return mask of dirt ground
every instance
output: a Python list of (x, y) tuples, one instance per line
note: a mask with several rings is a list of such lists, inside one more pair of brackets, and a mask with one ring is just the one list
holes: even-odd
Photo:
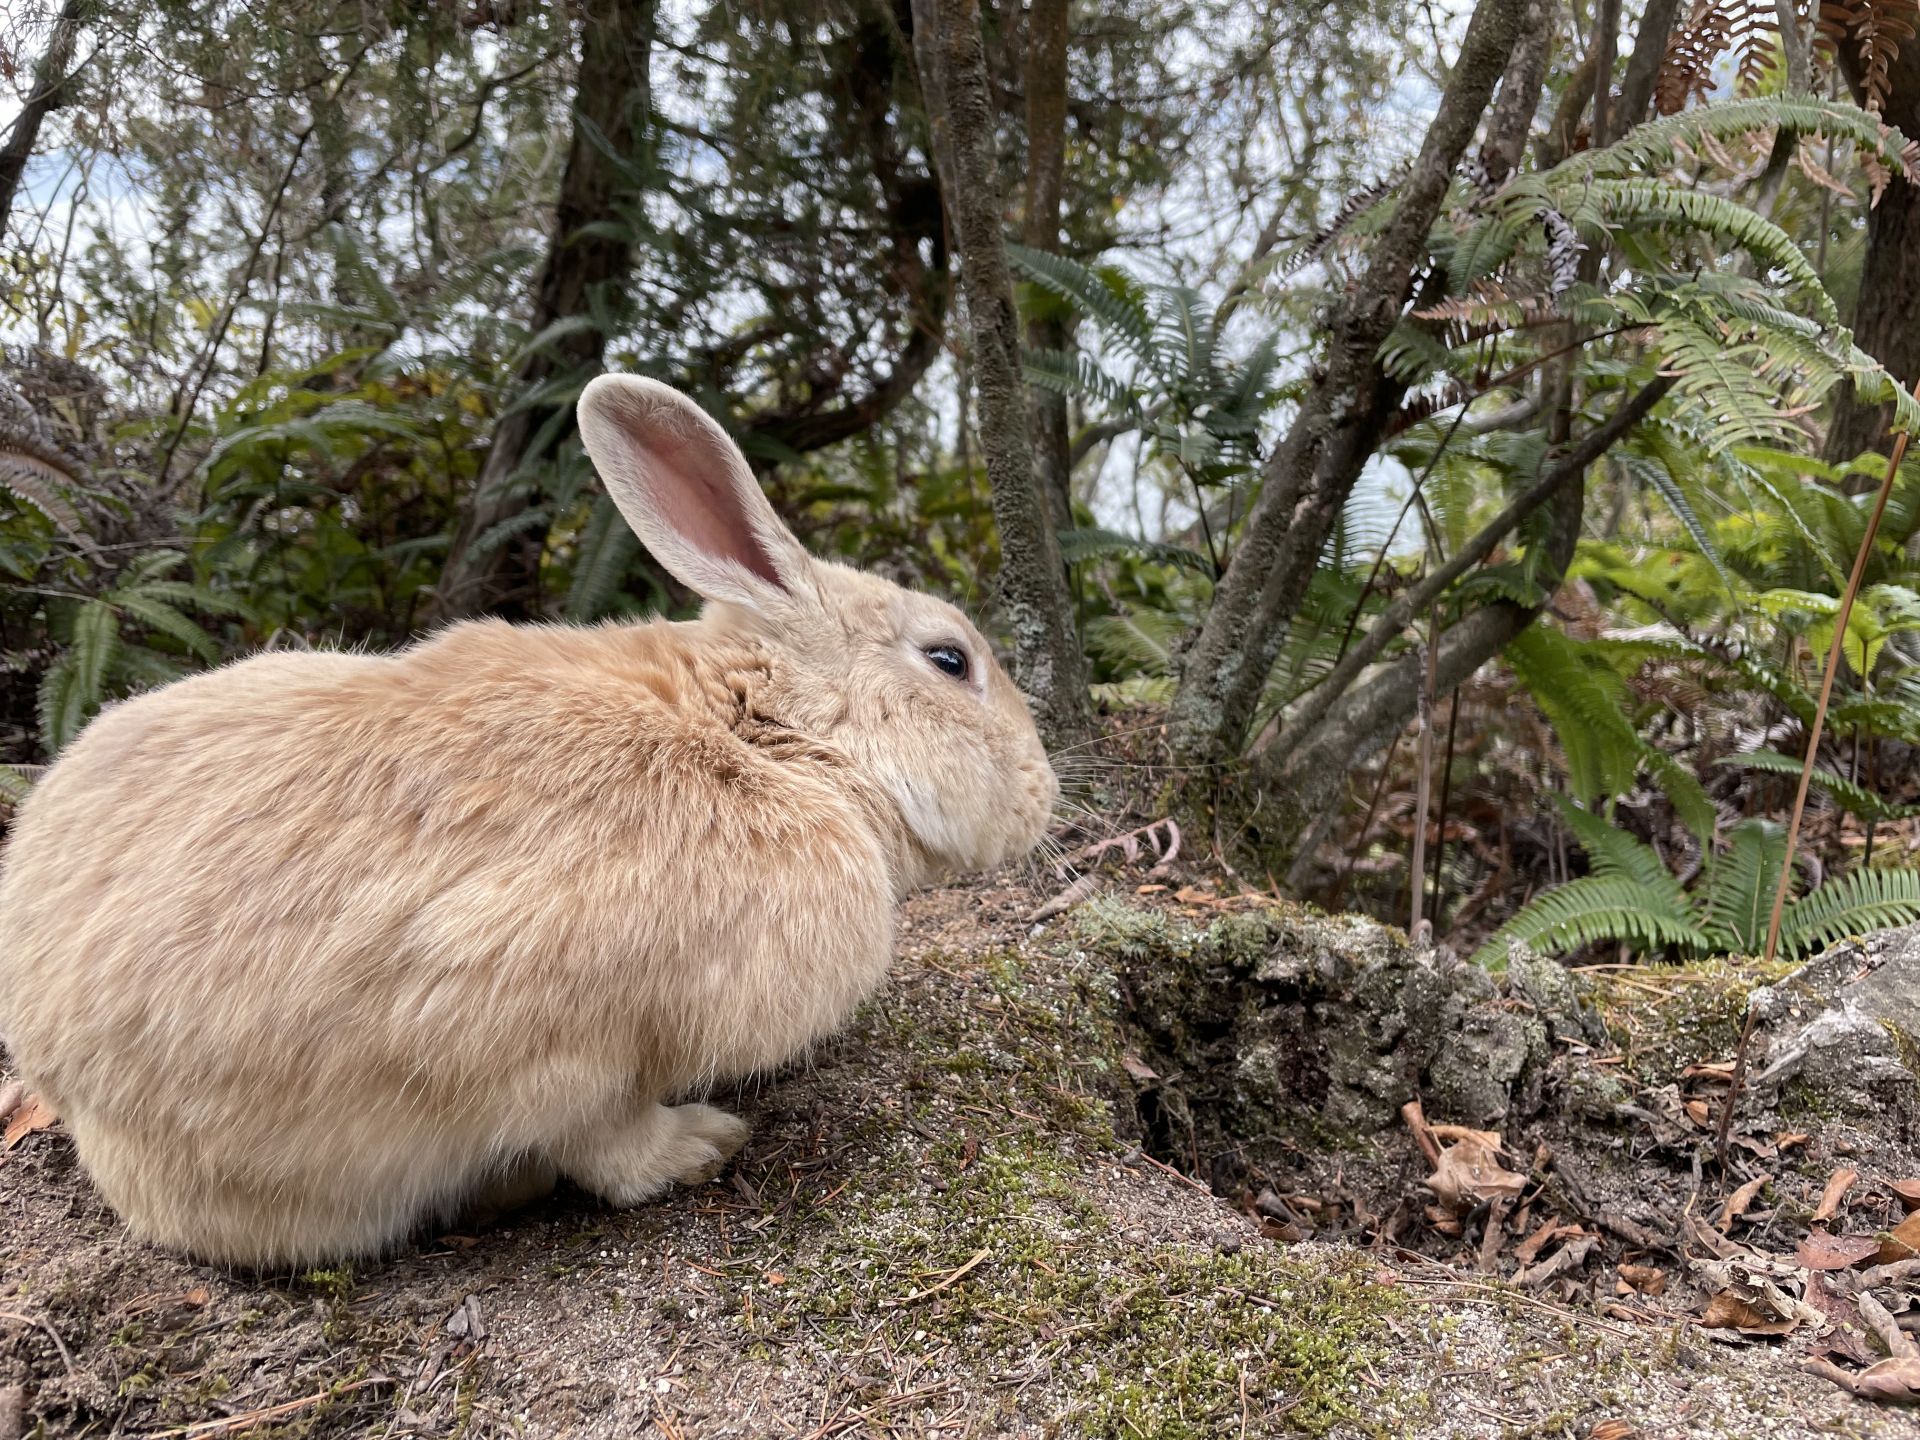
[[(1711, 1437), (1915, 1435), (1912, 1413), (1864, 1402), (1798, 1367), (1805, 1340), (1701, 1329), (1682, 1290), (1603, 1305), (1616, 1286), (1604, 1252), (1588, 1256), (1580, 1286), (1519, 1286), (1411, 1234), (1394, 1241), (1329, 1224), (1293, 1244), (1272, 1235), (1302, 1233), (1247, 1213), (1143, 1152), (1128, 1036), (1114, 973), (1078, 940), (1072, 915), (1029, 926), (1035, 891), (1006, 878), (925, 895), (908, 906), (893, 984), (809, 1062), (729, 1096), (756, 1130), (741, 1160), (713, 1184), (625, 1213), (568, 1190), (477, 1236), (431, 1236), (385, 1263), (277, 1276), (237, 1275), (180, 1261), (127, 1239), (87, 1185), (58, 1126), (27, 1134), (0, 1159), (0, 1436), (340, 1436), (1117, 1436)], [(1408, 1134), (1340, 1136), (1314, 1167), (1379, 1189), (1425, 1174)], [(1814, 1152), (1798, 1163), (1812, 1185), (1834, 1157)]]

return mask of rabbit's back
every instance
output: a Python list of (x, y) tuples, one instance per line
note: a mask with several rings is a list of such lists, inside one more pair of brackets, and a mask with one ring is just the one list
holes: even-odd
[(70, 1121), (88, 1166), (121, 1212), (166, 1240), (157, 1190), (214, 1175), (244, 1211), (262, 1196), (350, 1185), (363, 1202), (414, 1210), (482, 1146), (504, 1159), (625, 1086), (662, 1092), (777, 1062), (838, 1022), (884, 971), (892, 930), (888, 861), (859, 786), (829, 750), (788, 744), (750, 718), (758, 659), (749, 647), (686, 642), (670, 624), (575, 630), (485, 624), (463, 625), (398, 656), (268, 655), (180, 683), (106, 711), (71, 747), (22, 807), (0, 879), (0, 1023), (20, 1069)]

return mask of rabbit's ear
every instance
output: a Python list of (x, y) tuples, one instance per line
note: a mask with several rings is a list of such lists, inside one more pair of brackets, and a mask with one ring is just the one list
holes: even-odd
[(578, 417), (584, 444), (611, 498), (648, 551), (674, 576), (703, 597), (760, 609), (801, 589), (809, 562), (804, 549), (775, 515), (737, 446), (718, 424), (686, 396), (656, 381), (636, 376), (606, 374), (591, 380), (579, 398)]

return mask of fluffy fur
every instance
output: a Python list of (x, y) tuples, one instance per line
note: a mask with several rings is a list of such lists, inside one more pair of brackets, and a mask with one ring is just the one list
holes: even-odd
[[(712, 1176), (746, 1138), (744, 1123), (707, 1105), (666, 1103), (715, 1080), (777, 1064), (836, 1027), (885, 974), (897, 898), (942, 874), (1024, 854), (1044, 832), (1056, 783), (1023, 703), (974, 628), (950, 605), (808, 556), (774, 516), (730, 439), (688, 401), (649, 381), (605, 376), (582, 397), (582, 430), (609, 489), (658, 559), (710, 600), (699, 620), (575, 628), (463, 623), (393, 656), (270, 653), (111, 707), (71, 745), (21, 808), (0, 875), (0, 1026), (23, 1077), (64, 1116), (97, 1187), (139, 1235), (210, 1260), (261, 1266), (330, 1260), (388, 1248), (431, 1214), (548, 1185), (556, 1170), (621, 1206)], [(943, 644), (963, 648), (972, 674), (952, 679), (924, 653)]]

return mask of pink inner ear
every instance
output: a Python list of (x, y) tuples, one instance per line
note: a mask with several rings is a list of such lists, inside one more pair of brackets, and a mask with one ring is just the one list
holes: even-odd
[[(664, 429), (653, 433), (643, 444), (650, 462), (642, 471), (660, 519), (702, 554), (733, 562), (781, 590), (786, 588), (771, 556), (755, 530), (750, 513), (736, 487), (734, 457), (701, 431), (675, 433)], [(741, 475), (740, 483), (757, 484), (750, 475)]]

